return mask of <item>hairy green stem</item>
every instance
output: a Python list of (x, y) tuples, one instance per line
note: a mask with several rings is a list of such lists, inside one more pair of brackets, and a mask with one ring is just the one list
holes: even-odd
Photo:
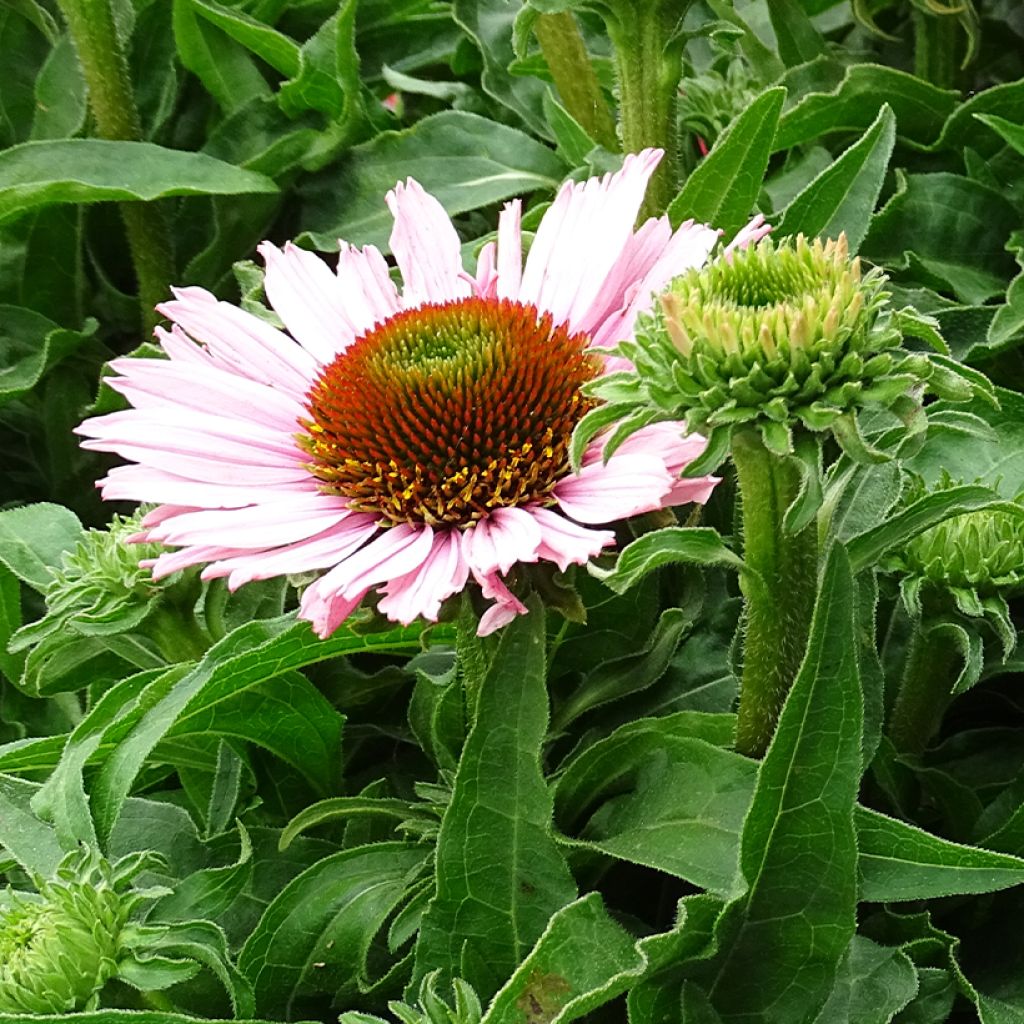
[(560, 13), (539, 15), (535, 24), (534, 31), (561, 98), (567, 110), (593, 140), (607, 149), (614, 151), (619, 148), (614, 118), (605, 100), (576, 20), (571, 10)]
[(954, 87), (958, 69), (957, 46), (959, 27), (956, 18), (950, 15), (933, 15), (914, 8), (913, 14), (915, 75), (945, 90)]
[(212, 644), (211, 638), (202, 630), (191, 611), (174, 605), (162, 605), (154, 610), (143, 623), (142, 630), (155, 644), (165, 659), (171, 664), (201, 659)]
[(752, 757), (763, 754), (772, 737), (782, 707), (805, 653), (816, 593), (818, 549), (815, 522), (796, 534), (787, 534), (783, 529), (783, 515), (799, 491), (799, 472), (791, 460), (778, 457), (766, 449), (758, 431), (750, 428), (734, 432), (732, 451), (741, 500), (744, 560), (749, 571), (740, 578), (745, 598), (745, 634), (736, 744), (737, 750)]
[(468, 590), (463, 592), (456, 622), (456, 653), (459, 676), (462, 681), (467, 720), (467, 729), (475, 720), (477, 703), (481, 687), (489, 667), (489, 663), (485, 646), (485, 640), (477, 635), (479, 617), (473, 606), (471, 596)]
[(616, 4), (616, 14), (607, 20), (608, 33), (615, 50), (619, 89), (619, 117), (623, 152), (637, 152), (647, 147), (660, 147), (665, 154), (648, 187), (640, 219), (663, 214), (677, 192), (680, 182), (677, 117), (679, 84), (682, 72), (682, 47), (677, 35), (678, 26), (692, 0), (640, 0), (636, 3)]
[[(132, 91), (127, 61), (119, 37), (110, 0), (57, 0), (67, 22), (88, 89), (90, 106), (100, 138), (115, 141), (139, 141), (142, 137), (141, 123)], [(121, 209), (136, 277), (144, 329), (148, 334), (159, 320), (154, 307), (166, 297), (167, 288), (173, 279), (174, 269), (169, 231), (159, 208), (153, 204), (121, 203)]]
[(889, 720), (888, 735), (898, 753), (914, 755), (922, 753), (938, 730), (950, 700), (953, 667), (958, 663), (959, 654), (953, 640), (940, 629), (929, 629), (918, 622), (915, 627), (907, 653), (903, 673)]

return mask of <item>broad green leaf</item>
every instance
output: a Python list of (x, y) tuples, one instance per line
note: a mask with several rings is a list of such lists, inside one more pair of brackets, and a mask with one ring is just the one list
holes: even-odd
[(918, 989), (917, 972), (911, 959), (902, 950), (881, 946), (862, 936), (855, 935), (842, 962), (833, 992), (815, 1020), (815, 1024), (886, 1024), (915, 997)]
[(77, 517), (69, 509), (50, 503), (41, 503), (0, 511), (0, 559), (15, 576), (38, 592), (43, 592), (52, 580), (51, 569), (60, 566), (64, 552), (72, 550), (81, 538), (82, 527)]
[(117, 200), (151, 200), (168, 196), (219, 194), (273, 193), (278, 188), (268, 177), (223, 163), (201, 153), (170, 149), (145, 142), (117, 142), (94, 139), (72, 139), (28, 142), (0, 152), (0, 223), (42, 205)]
[[(0, 52), (4, 58), (4, 73), (3, 88), (0, 92), (0, 149), (13, 146), (29, 138), (36, 109), (35, 86), (39, 73), (51, 51), (52, 41), (40, 27), (5, 3), (0, 5)], [(27, 9), (37, 8), (35, 4), (20, 4)]]
[(975, 847), (966, 846), (932, 835), (906, 823), (865, 808), (858, 808), (856, 821), (860, 859), (859, 866), (861, 899), (876, 902), (925, 899), (954, 895), (980, 894), (1007, 888), (1024, 882), (1024, 859)]
[(994, 131), (1017, 152), (1024, 156), (1024, 125), (1013, 123), (999, 116), (982, 114), (976, 114), (975, 117)]
[(89, 321), (84, 331), (74, 331), (62, 328), (46, 317), (32, 310), (13, 306), (0, 305), (0, 404), (21, 397), (33, 389), (52, 367), (84, 344), (95, 331), (95, 321)]
[(87, 111), (87, 100), (85, 84), (80, 65), (68, 33), (63, 33), (55, 43), (35, 82), (36, 109), (31, 134), (32, 140), (66, 138), (77, 134), (83, 126)]
[(270, 88), (245, 48), (209, 20), (199, 16), (195, 0), (173, 0), (173, 27), (174, 41), (182, 64), (195, 75), (225, 113), (229, 115), (254, 96), (269, 94)]
[(300, 48), (298, 44), (277, 30), (238, 9), (225, 6), (212, 0), (188, 0), (194, 14), (210, 22), (246, 49), (263, 60), (281, 74), (291, 77), (299, 73), (300, 57)]
[(45, 878), (52, 876), (65, 851), (59, 843), (56, 835), (51, 827), (37, 818), (30, 808), (30, 802), (36, 790), (35, 785), (4, 775), (0, 775), (0, 847), (26, 871), (35, 873)]
[(915, 272), (920, 268), (944, 291), (953, 291), (963, 302), (979, 304), (996, 295), (1003, 295), (1015, 265), (1004, 247), (1015, 214), (1006, 194), (957, 174), (944, 172), (905, 175), (897, 172), (897, 191), (874, 218), (862, 246), (863, 255), (890, 268)]
[(307, 807), (292, 819), (281, 833), (280, 842), (281, 849), (287, 848), (295, 838), (309, 829), (329, 822), (367, 815), (384, 817), (400, 821), (411, 816), (411, 804), (401, 799), (378, 798), (363, 796), (333, 797), (319, 801)]
[[(995, 352), (1012, 344), (1024, 334), (1024, 269), (1022, 269), (1010, 283), (1006, 291), (1005, 303), (998, 308), (989, 325), (984, 343)], [(1018, 263), (1023, 259), (1018, 252)]]
[(342, 162), (342, 170), (331, 169), (302, 190), (303, 206), (301, 221), (306, 230), (302, 237), (323, 251), (335, 251), (339, 237), (357, 244), (373, 243), (386, 249), (393, 222), (383, 197), (399, 181), (411, 176), (440, 200), (450, 214), (458, 214), (530, 191), (555, 189), (567, 169), (555, 153), (523, 132), (466, 112), (447, 111), (423, 119), (407, 130), (383, 133), (371, 141), (352, 149)]
[(643, 576), (666, 565), (677, 564), (715, 565), (738, 570), (745, 568), (742, 559), (729, 548), (716, 530), (706, 527), (668, 527), (645, 534), (625, 547), (621, 553), (615, 566), (609, 570), (592, 567), (590, 571), (617, 593), (622, 593), (634, 586)]
[(842, 232), (846, 233), (851, 253), (856, 253), (867, 231), (883, 182), (895, 141), (895, 119), (890, 107), (885, 103), (868, 131), (809, 184), (787, 207), (776, 229), (778, 236), (802, 233), (810, 237), (835, 238)]
[(850, 559), (855, 572), (860, 572), (876, 564), (883, 555), (890, 551), (901, 547), (928, 528), (946, 519), (975, 510), (993, 507), (1014, 508), (991, 487), (979, 485), (964, 485), (927, 494), (880, 524), (853, 538), (849, 543)]
[(778, 53), (786, 67), (790, 68), (811, 61), (825, 52), (825, 41), (821, 34), (814, 26), (800, 0), (774, 0), (766, 5), (776, 38)]
[(927, 445), (907, 460), (906, 467), (923, 476), (928, 483), (935, 484), (944, 469), (955, 479), (968, 484), (977, 480), (999, 492), (1004, 498), (1011, 499), (1024, 490), (1024, 399), (1019, 392), (997, 387), (998, 410), (980, 399), (961, 404), (938, 402), (928, 408), (931, 417), (937, 412), (957, 410), (973, 414), (991, 429), (987, 437), (980, 434), (966, 435), (960, 430), (929, 429)]
[(522, 1024), (524, 1006), (529, 1006), (538, 1018), (550, 1024), (567, 1024), (584, 1016), (622, 993), (643, 971), (646, 961), (635, 940), (608, 915), (597, 893), (591, 893), (554, 913), (533, 949), (491, 1002), (481, 1024)]
[(503, 0), (455, 0), (452, 13), (453, 18), (479, 50), (483, 63), (481, 83), (485, 92), (517, 115), (525, 127), (542, 138), (549, 138), (551, 133), (543, 112), (543, 97), (547, 90), (546, 84), (532, 76), (518, 76), (511, 74), (509, 68), (515, 57), (513, 50), (513, 28), (519, 5), (507, 3)]
[(668, 214), (674, 226), (689, 218), (721, 228), (727, 241), (747, 222), (757, 201), (786, 91), (779, 86), (764, 92), (741, 114), (733, 120), (709, 153), (690, 175), (682, 189), (669, 206)]
[(692, 736), (674, 734), (679, 716), (692, 716), (698, 713), (684, 712), (629, 725), (584, 752), (560, 778), (554, 794), (567, 828), (573, 819), (579, 819), (579, 838), (571, 843), (674, 875), (711, 892), (727, 895), (735, 889), (740, 831), (751, 800), (757, 765), (739, 755)]
[(242, 626), (216, 644), (198, 664), (146, 710), (109, 754), (96, 778), (91, 793), (98, 832), (101, 838), (109, 834), (134, 781), (156, 744), (174, 727), (187, 731), (192, 723), (202, 723), (211, 709), (247, 690), (265, 683), (295, 669), (344, 654), (375, 651), (393, 653), (418, 649), (420, 627), (399, 628), (380, 633), (359, 634), (344, 625), (325, 641), (319, 640), (306, 622), (296, 622), (290, 615), (277, 619), (254, 622)]
[(836, 132), (864, 132), (875, 119), (883, 104), (888, 104), (896, 115), (897, 133), (900, 138), (923, 145), (935, 140), (957, 103), (957, 92), (937, 88), (924, 80), (892, 68), (866, 63), (854, 63), (849, 66), (841, 83), (830, 93), (819, 92), (808, 94), (782, 116), (775, 136), (773, 151), (782, 151)]
[(548, 700), (545, 675), (545, 624), (542, 604), (534, 597), (529, 612), (503, 629), (489, 670), (480, 687), (474, 723), (463, 750), (450, 801), (442, 820), (436, 851), (436, 892), (424, 916), (416, 949), (416, 979), (438, 968), (444, 978), (461, 977), (472, 985), (483, 1000), (491, 996), (514, 971), (543, 932), (552, 914), (576, 898), (576, 888), (551, 829), (552, 801), (539, 764), (548, 724)]
[(239, 967), (255, 989), (257, 1007), (260, 1012), (289, 1015), (298, 1011), (303, 997), (320, 991), (337, 999), (352, 995), (370, 979), (366, 960), (372, 941), (427, 861), (430, 852), (421, 846), (403, 843), (377, 843), (346, 850), (322, 859), (291, 882), (268, 907), (239, 954)]
[[(21, 624), (21, 588), (17, 577), (10, 571), (5, 563), (0, 563), (0, 674), (12, 683), (17, 683), (21, 676), (24, 668), (24, 656), (8, 652), (8, 643)], [(0, 767), (0, 771), (6, 770)]]
[(721, 949), (708, 963), (691, 970), (725, 1023), (812, 1020), (829, 997), (855, 927), (857, 846), (853, 815), (861, 773), (862, 700), (856, 650), (852, 576), (845, 551), (838, 545), (831, 549), (821, 582), (805, 658), (782, 711), (777, 731), (760, 767), (752, 803), (742, 832), (740, 866), (745, 892), (727, 908), (716, 931)]

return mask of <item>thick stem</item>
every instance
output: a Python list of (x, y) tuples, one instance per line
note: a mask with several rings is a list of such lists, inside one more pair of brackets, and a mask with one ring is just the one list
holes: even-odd
[[(57, 0), (68, 25), (88, 89), (90, 105), (100, 138), (115, 141), (139, 141), (142, 137), (141, 123), (132, 92), (127, 60), (123, 51), (109, 0)], [(122, 203), (121, 209), (137, 281), (143, 326), (148, 334), (159, 320), (154, 307), (165, 298), (174, 273), (169, 231), (158, 207), (152, 204)]]
[(567, 110), (594, 141), (612, 151), (619, 149), (614, 118), (605, 100), (576, 20), (571, 11), (540, 15), (535, 23), (534, 31), (561, 98)]
[(938, 730), (944, 713), (949, 704), (953, 669), (957, 663), (959, 655), (954, 643), (941, 629), (929, 629), (918, 622), (915, 627), (906, 658), (903, 674), (890, 717), (888, 735), (898, 753), (914, 755), (922, 753)]
[(479, 618), (473, 607), (472, 600), (469, 592), (464, 590), (456, 622), (456, 652), (458, 672), (462, 682), (468, 728), (475, 721), (478, 696), (489, 666), (485, 644), (485, 640), (477, 635)]
[(142, 629), (156, 645), (169, 664), (200, 660), (212, 644), (212, 640), (201, 628), (190, 610), (173, 605), (159, 606), (144, 621)]
[(954, 87), (958, 68), (958, 62), (956, 53), (959, 28), (956, 18), (950, 15), (934, 15), (916, 9), (912, 12), (914, 32), (915, 75), (941, 88), (949, 89)]
[(799, 472), (791, 460), (780, 458), (766, 449), (757, 430), (747, 429), (734, 432), (732, 452), (742, 502), (744, 561), (751, 572), (740, 579), (745, 598), (745, 633), (736, 748), (749, 756), (761, 756), (769, 744), (782, 707), (805, 653), (817, 586), (817, 528), (814, 522), (796, 534), (786, 534), (782, 526), (784, 514), (799, 490)]
[(616, 53), (620, 105), (619, 116), (623, 152), (637, 152), (647, 147), (660, 147), (665, 154), (648, 187), (640, 218), (662, 215), (675, 195), (680, 183), (677, 118), (678, 92), (682, 69), (682, 48), (671, 40), (690, 0), (646, 0), (635, 5), (627, 5), (621, 16), (608, 19), (608, 31)]

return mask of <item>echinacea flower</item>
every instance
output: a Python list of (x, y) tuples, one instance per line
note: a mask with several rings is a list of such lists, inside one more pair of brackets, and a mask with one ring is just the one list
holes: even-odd
[[(151, 561), (154, 577), (205, 562), (204, 578), (226, 577), (231, 589), (257, 579), (327, 570), (303, 592), (299, 613), (326, 637), (374, 590), (381, 613), (398, 622), (437, 618), (442, 602), (475, 580), (491, 604), (479, 622), (484, 635), (526, 610), (509, 587), (508, 573), (519, 563), (583, 564), (615, 540), (606, 524), (672, 504), (707, 501), (716, 478), (680, 479), (680, 471), (704, 449), (703, 438), (683, 435), (680, 424), (660, 423), (639, 431), (605, 461), (601, 436), (589, 444), (578, 473), (569, 468), (568, 447), (573, 428), (594, 403), (580, 389), (609, 368), (597, 349), (629, 338), (636, 317), (671, 278), (706, 261), (719, 232), (689, 221), (673, 232), (666, 217), (633, 226), (648, 181), (662, 154), (650, 150), (627, 157), (620, 172), (563, 187), (540, 223), (524, 263), (519, 200), (504, 206), (496, 238), (481, 250), (475, 276), (463, 270), (458, 235), (441, 205), (410, 178), (386, 196), (395, 221), (390, 243), (404, 285), (399, 291), (379, 250), (342, 244), (335, 273), (322, 258), (291, 245), (263, 244), (266, 295), (288, 333), (198, 288), (184, 288), (159, 309), (174, 325), (157, 333), (168, 359), (117, 359), (112, 384), (134, 408), (88, 420), (78, 428), (88, 448), (120, 454), (132, 463), (112, 469), (101, 484), (105, 498), (155, 503), (139, 539), (178, 547)], [(742, 235), (745, 242), (760, 234), (759, 221)]]

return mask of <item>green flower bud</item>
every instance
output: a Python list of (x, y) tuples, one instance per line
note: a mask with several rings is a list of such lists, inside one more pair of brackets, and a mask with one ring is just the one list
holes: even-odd
[(733, 59), (724, 75), (712, 69), (701, 74), (685, 79), (679, 101), (679, 120), (681, 128), (699, 135), (708, 146), (712, 145), (736, 116), (745, 111), (756, 96), (758, 91), (756, 84), (742, 61)]
[(121, 893), (118, 877), (107, 862), (88, 854), (65, 859), (54, 880), (38, 882), (38, 896), (10, 891), (0, 906), (0, 1013), (58, 1014), (90, 1007), (107, 981), (117, 972), (120, 937), (135, 899)]

